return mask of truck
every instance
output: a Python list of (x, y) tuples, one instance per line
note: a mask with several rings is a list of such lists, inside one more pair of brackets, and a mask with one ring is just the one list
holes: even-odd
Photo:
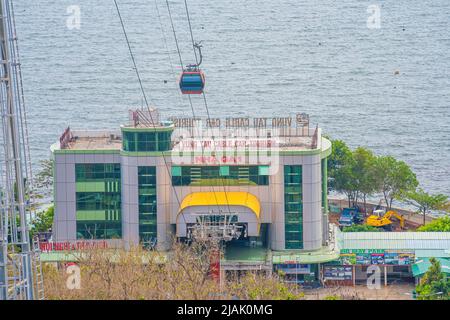
[(341, 213), (341, 215), (338, 222), (340, 227), (342, 228), (347, 226), (351, 226), (354, 224), (359, 224), (363, 222), (364, 218), (362, 214), (357, 207), (353, 207), (351, 208), (344, 208)]

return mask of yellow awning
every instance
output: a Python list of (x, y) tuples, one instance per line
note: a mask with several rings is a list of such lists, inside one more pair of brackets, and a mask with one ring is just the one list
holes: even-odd
[(183, 200), (180, 206), (179, 213), (183, 211), (185, 208), (195, 206), (225, 206), (223, 205), (243, 206), (248, 208), (253, 211), (258, 219), (259, 221), (261, 207), (258, 198), (252, 194), (247, 192), (195, 192), (186, 196)]

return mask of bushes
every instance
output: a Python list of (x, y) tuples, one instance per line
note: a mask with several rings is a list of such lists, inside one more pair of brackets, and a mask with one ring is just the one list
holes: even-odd
[(445, 217), (438, 218), (427, 224), (418, 228), (417, 231), (428, 232), (435, 232), (433, 231), (442, 232), (450, 232), (450, 217), (448, 216), (443, 216)]
[(221, 285), (216, 281), (212, 279), (209, 273), (210, 261), (210, 250), (203, 245), (195, 243), (188, 246), (177, 242), (170, 253), (162, 253), (154, 251), (145, 251), (139, 248), (133, 248), (127, 251), (121, 249), (107, 250), (90, 250), (77, 253), (78, 259), (77, 263), (81, 269), (81, 290), (69, 290), (66, 286), (66, 280), (68, 276), (63, 270), (58, 270), (48, 264), (44, 269), (44, 274), (46, 295), (48, 299), (192, 299), (196, 300), (207, 299), (229, 299), (233, 298), (246, 299), (301, 299), (304, 294), (297, 292), (297, 287), (283, 284), (276, 275), (268, 276), (262, 273), (256, 273), (250, 272), (243, 276), (223, 279)]
[(381, 228), (379, 228), (367, 225), (354, 225), (346, 227), (343, 228), (343, 232), (379, 232)]

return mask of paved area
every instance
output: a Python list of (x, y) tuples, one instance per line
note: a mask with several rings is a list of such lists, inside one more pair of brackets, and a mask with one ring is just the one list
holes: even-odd
[(311, 290), (305, 290), (306, 299), (315, 300), (320, 300), (324, 299), (328, 296), (337, 296), (341, 299), (358, 300), (411, 300), (412, 298), (411, 293), (414, 288), (414, 284), (393, 284), (385, 287), (383, 286), (379, 289), (370, 289), (366, 286), (360, 285), (353, 287), (338, 287), (322, 288)]

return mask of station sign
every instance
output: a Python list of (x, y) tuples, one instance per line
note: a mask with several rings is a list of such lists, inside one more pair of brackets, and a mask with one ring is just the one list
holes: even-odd
[(415, 259), (415, 255), (413, 251), (403, 250), (395, 250), (373, 249), (346, 249), (341, 250), (340, 259), (340, 264), (343, 265), (408, 265), (413, 264)]
[(351, 266), (324, 266), (323, 269), (323, 276), (324, 280), (332, 280), (343, 281), (347, 280), (349, 281), (353, 279), (353, 271)]
[(69, 251), (74, 251), (94, 249), (107, 249), (108, 245), (107, 241), (103, 240), (99, 241), (75, 241), (55, 242), (51, 241), (47, 242), (40, 242), (39, 247), (41, 252)]
[[(228, 117), (223, 119), (219, 118), (209, 118), (205, 119), (206, 127), (213, 128), (251, 128), (249, 127), (258, 128), (284, 128), (297, 126), (298, 127), (304, 127), (309, 126), (309, 115), (305, 113), (298, 113), (293, 117), (289, 116), (275, 117)], [(202, 119), (198, 117), (171, 117), (169, 118), (177, 128), (183, 128), (196, 127), (200, 125), (202, 121)]]

